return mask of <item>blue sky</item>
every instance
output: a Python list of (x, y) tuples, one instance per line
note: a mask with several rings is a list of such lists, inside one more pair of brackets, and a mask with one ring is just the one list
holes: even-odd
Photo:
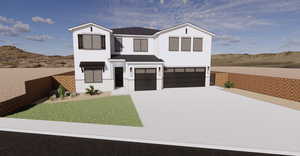
[(130, 26), (138, 26), (162, 29), (168, 27), (186, 22), (190, 22), (213, 32), (217, 35), (213, 42), (213, 53), (247, 53), (252, 54), (265, 52), (300, 51), (300, 0), (71, 0), (1, 0), (0, 10), (0, 45), (15, 45), (20, 48), (33, 52), (49, 55), (68, 55), (72, 54), (72, 42), (71, 33), (67, 31), (67, 28), (88, 22), (93, 22), (106, 27), (110, 28)]

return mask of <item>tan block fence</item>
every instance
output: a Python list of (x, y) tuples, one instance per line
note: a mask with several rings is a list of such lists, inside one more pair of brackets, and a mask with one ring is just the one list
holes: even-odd
[(68, 72), (70, 73), (58, 74), (60, 75), (49, 76), (37, 79), (26, 81), (25, 82), (25, 94), (12, 98), (6, 101), (0, 103), (0, 116), (4, 116), (15, 112), (30, 106), (35, 102), (46, 97), (50, 96), (51, 91), (57, 89), (58, 85), (61, 84), (68, 90), (71, 92), (75, 91), (75, 85), (74, 72)]
[(57, 85), (51, 76), (47, 77), (26, 81), (25, 82), (25, 94), (15, 97), (6, 101), (0, 103), (0, 116), (4, 116), (17, 111), (31, 105), (36, 101), (46, 97), (50, 95), (49, 94)]
[(75, 80), (74, 71), (72, 72), (70, 72), (62, 74), (52, 76), (56, 81), (69, 91), (72, 92), (76, 92), (75, 85)]
[(215, 85), (224, 87), (223, 86), (226, 81), (230, 81), (234, 83), (234, 87), (236, 88), (250, 91), (264, 94), (282, 98), (296, 101), (300, 101), (300, 79), (295, 79), (283, 78), (275, 77), (263, 76), (255, 75), (241, 74), (233, 73), (215, 72)]

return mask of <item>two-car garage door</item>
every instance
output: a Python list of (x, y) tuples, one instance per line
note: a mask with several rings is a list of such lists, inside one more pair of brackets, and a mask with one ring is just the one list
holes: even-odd
[(185, 68), (165, 68), (164, 71), (164, 78), (163, 85), (164, 83), (164, 88), (186, 87), (198, 87), (205, 86), (205, 67), (187, 67)]
[[(205, 67), (182, 67), (178, 68), (164, 68), (163, 85), (164, 88), (188, 87), (198, 87), (205, 86)], [(157, 89), (156, 68), (139, 68), (135, 69), (135, 89), (136, 91), (143, 90), (155, 90)]]

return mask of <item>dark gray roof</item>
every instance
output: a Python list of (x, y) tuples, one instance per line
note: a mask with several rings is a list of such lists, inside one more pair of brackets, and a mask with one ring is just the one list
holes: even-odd
[(111, 59), (125, 59), (127, 63), (128, 62), (163, 62), (163, 60), (153, 55), (113, 55), (112, 54)]
[(116, 28), (111, 30), (113, 30), (113, 34), (119, 34), (134, 35), (151, 35), (155, 34), (155, 33), (160, 31), (161, 30), (147, 28), (139, 27), (128, 27), (124, 28)]

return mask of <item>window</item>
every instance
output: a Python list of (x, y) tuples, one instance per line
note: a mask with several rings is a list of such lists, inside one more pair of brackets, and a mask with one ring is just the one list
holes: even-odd
[(205, 68), (197, 68), (196, 67), (195, 72), (205, 72)]
[(105, 40), (105, 35), (101, 35), (87, 34), (81, 34), (79, 35), (78, 36), (78, 48), (80, 49), (84, 49), (97, 50), (106, 49)]
[(102, 69), (85, 69), (84, 72), (84, 77), (85, 83), (101, 83), (102, 81)]
[(184, 68), (175, 68), (175, 72), (185, 72)]
[(148, 52), (148, 39), (134, 39), (134, 51), (137, 52)]
[(195, 72), (195, 68), (185, 68), (185, 72)]
[(117, 52), (121, 52), (123, 47), (122, 42), (122, 38), (120, 37), (115, 37), (115, 51)]
[(179, 51), (179, 38), (177, 37), (169, 37), (169, 51)]
[(181, 51), (191, 51), (191, 38), (189, 37), (182, 37), (181, 40)]
[(174, 72), (174, 68), (166, 68), (165, 67), (164, 72)]
[(204, 51), (203, 50), (203, 38), (193, 38), (193, 51), (198, 52)]

